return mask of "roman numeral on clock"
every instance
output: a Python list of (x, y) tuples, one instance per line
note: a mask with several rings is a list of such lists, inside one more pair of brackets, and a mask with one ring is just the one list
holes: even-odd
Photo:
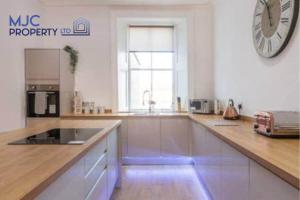
[(263, 38), (260, 43), (259, 45), (259, 49), (263, 51), (265, 44), (265, 38)]
[(283, 23), (284, 24), (289, 22), (289, 18), (283, 17), (285, 18), (281, 18), (281, 23)]
[(280, 33), (277, 32), (277, 35), (279, 39), (282, 39), (282, 35), (281, 37)]
[(281, 11), (284, 12), (291, 7), (291, 2), (289, 1), (285, 3), (281, 6)]
[(261, 29), (256, 35), (256, 40), (258, 43), (260, 39), (262, 35)]
[(257, 23), (259, 24), (255, 25), (255, 30), (256, 32), (259, 28), (260, 30), (261, 24), (262, 23)]
[(268, 40), (268, 52), (272, 52), (272, 44), (271, 40)]

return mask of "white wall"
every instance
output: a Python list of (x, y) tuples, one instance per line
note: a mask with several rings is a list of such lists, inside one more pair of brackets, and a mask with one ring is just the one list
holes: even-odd
[(287, 48), (278, 57), (270, 59), (266, 59), (259, 56), (255, 50), (252, 41), (252, 20), (256, 1), (252, 0), (216, 0), (214, 13), (215, 35), (215, 96), (224, 101), (230, 98), (243, 103), (243, 109), (242, 114), (252, 116), (255, 111), (262, 110), (299, 110), (299, 30), (297, 28)]
[[(149, 16), (170, 17), (176, 16), (189, 18), (188, 30), (189, 48), (189, 56), (188, 60), (190, 68), (189, 93), (192, 98), (213, 98), (213, 67), (212, 57), (213, 53), (212, 44), (212, 9), (210, 5), (196, 6), (173, 6), (163, 7), (153, 6), (148, 7), (142, 6), (109, 7), (103, 6), (49, 6), (41, 5), (39, 0), (29, 0), (25, 1), (15, 0), (5, 0), (0, 8), (1, 17), (0, 20), (0, 33), (1, 51), (0, 58), (1, 62), (0, 87), (1, 94), (0, 107), (0, 132), (13, 129), (25, 127), (25, 91), (24, 68), (24, 48), (62, 48), (67, 44), (72, 46), (79, 51), (79, 57), (78, 70), (76, 76), (76, 89), (81, 91), (85, 101), (95, 101), (97, 105), (101, 105), (109, 107), (115, 107), (116, 103), (115, 89), (116, 90), (113, 71), (112, 49), (111, 16), (114, 11), (121, 11), (130, 15), (132, 13), (144, 13)], [(16, 15), (39, 14), (42, 19), (42, 25), (45, 27), (71, 27), (74, 19), (81, 17), (87, 18), (91, 23), (91, 37), (46, 37), (42, 39), (38, 37), (23, 38), (13, 38), (8, 36), (8, 20), (9, 14)]]
[(190, 96), (194, 98), (213, 98), (213, 76), (212, 55), (213, 51), (212, 46), (212, 8), (208, 5), (202, 6), (183, 6), (157, 7), (129, 6), (121, 7), (115, 6), (111, 7), (93, 6), (53, 6), (45, 7), (46, 24), (53, 25), (70, 26), (73, 20), (79, 17), (83, 17), (89, 20), (91, 24), (91, 37), (62, 37), (46, 38), (44, 42), (45, 47), (49, 47), (62, 48), (65, 44), (69, 44), (79, 51), (79, 56), (78, 71), (76, 75), (76, 89), (81, 91), (85, 101), (95, 101), (97, 105), (105, 106), (116, 109), (117, 101), (117, 88), (115, 68), (116, 58), (112, 56), (117, 50), (112, 38), (117, 36), (112, 30), (114, 15), (129, 17), (157, 17), (161, 18), (180, 17), (187, 17), (189, 21), (189, 58), (188, 60), (190, 68)]
[(42, 10), (40, 3), (35, 0), (28, 0), (24, 1), (16, 0), (7, 0), (1, 1), (0, 12), (0, 45), (0, 89), (1, 93), (0, 100), (0, 132), (8, 130), (15, 129), (25, 126), (25, 84), (24, 48), (33, 48), (41, 46), (41, 38), (22, 38), (10, 37), (8, 33), (9, 26), (8, 22), (10, 14), (14, 16), (32, 14), (40, 14)]
[[(153, 7), (149, 8), (139, 7), (115, 8), (111, 10), (111, 20), (112, 28), (112, 37), (117, 37), (116, 34), (117, 19), (138, 20), (134, 23), (141, 23), (137, 21), (142, 21), (148, 23), (152, 23), (157, 22), (173, 24), (178, 28), (185, 28), (188, 30), (182, 30), (178, 33), (184, 34), (182, 36), (178, 35), (181, 39), (188, 40), (178, 44), (177, 50), (181, 51), (178, 55), (185, 58), (179, 58), (177, 59), (177, 66), (178, 73), (185, 73), (186, 69), (180, 69), (180, 65), (187, 65), (188, 70), (188, 74), (182, 74), (179, 78), (184, 79), (188, 75), (188, 87), (183, 82), (181, 86), (185, 89), (188, 88), (188, 91), (180, 91), (183, 104), (187, 109), (188, 104), (187, 95), (191, 98), (213, 98), (213, 49), (212, 11), (212, 7), (209, 3), (208, 5), (195, 6), (191, 7), (190, 6), (180, 7), (176, 6), (170, 7)], [(112, 38), (112, 56), (117, 52), (114, 39)], [(112, 68), (117, 68), (117, 56), (113, 56)], [(115, 87), (113, 91), (117, 92)], [(179, 88), (177, 92), (181, 89)]]
[(45, 11), (43, 15), (45, 19), (45, 26), (71, 27), (74, 20), (80, 17), (86, 18), (90, 21), (91, 29), (91, 35), (82, 37), (76, 36), (64, 36), (48, 37), (44, 39), (43, 47), (48, 48), (62, 48), (66, 45), (70, 45), (79, 51), (79, 61), (77, 67), (77, 71), (75, 75), (75, 89), (80, 91), (84, 97), (84, 101), (94, 101), (99, 105), (111, 107), (112, 97), (112, 75), (110, 58), (110, 15), (108, 7), (90, 7), (92, 6), (82, 7), (71, 6), (69, 7), (45, 7)]

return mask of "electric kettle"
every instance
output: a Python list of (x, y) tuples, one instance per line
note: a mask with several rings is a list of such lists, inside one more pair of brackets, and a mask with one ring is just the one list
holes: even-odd
[(223, 118), (227, 120), (234, 120), (239, 119), (239, 115), (235, 107), (234, 108), (234, 103), (233, 99), (229, 99), (228, 105), (223, 114)]

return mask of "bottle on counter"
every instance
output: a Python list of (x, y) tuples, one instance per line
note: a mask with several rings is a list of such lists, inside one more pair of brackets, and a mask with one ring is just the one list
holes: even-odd
[(74, 114), (81, 114), (82, 112), (82, 100), (80, 96), (79, 97), (79, 92), (77, 91), (75, 91), (73, 99), (73, 108)]
[(95, 102), (90, 102), (89, 108), (90, 112), (90, 114), (94, 114), (95, 110)]
[(176, 111), (177, 112), (181, 112), (182, 111), (181, 104), (181, 98), (179, 97), (177, 97)]

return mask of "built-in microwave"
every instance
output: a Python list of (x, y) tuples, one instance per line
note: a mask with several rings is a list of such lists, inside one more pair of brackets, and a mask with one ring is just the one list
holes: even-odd
[(28, 84), (26, 94), (27, 92), (27, 117), (59, 117), (60, 115), (60, 102), (59, 85), (29, 85)]

